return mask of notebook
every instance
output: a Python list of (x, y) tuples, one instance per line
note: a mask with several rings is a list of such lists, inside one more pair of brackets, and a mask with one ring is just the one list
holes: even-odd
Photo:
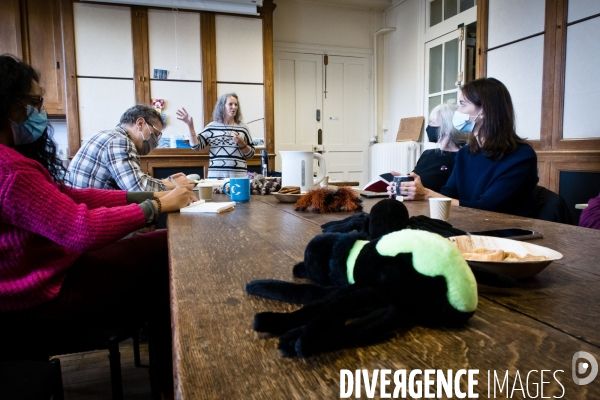
[(200, 200), (193, 203), (188, 206), (181, 208), (180, 211), (182, 213), (222, 213), (234, 210), (235, 202), (205, 202), (204, 200)]
[(387, 188), (393, 180), (393, 174), (389, 173), (382, 174), (374, 180), (369, 183), (362, 189), (366, 191), (377, 192), (387, 192)]

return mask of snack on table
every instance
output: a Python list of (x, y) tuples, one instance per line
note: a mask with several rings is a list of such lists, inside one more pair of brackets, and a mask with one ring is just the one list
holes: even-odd
[(301, 192), (300, 187), (294, 186), (285, 186), (280, 189), (278, 193), (281, 194), (301, 194)]
[(519, 257), (515, 252), (504, 251), (500, 249), (496, 250), (481, 248), (477, 248), (470, 252), (462, 253), (464, 258), (469, 260), (474, 261), (513, 262), (536, 261), (542, 261), (547, 260), (547, 257), (542, 255), (538, 256), (527, 254), (523, 257)]
[(463, 253), (463, 258), (467, 259), (479, 261), (504, 261), (504, 250), (491, 250), (482, 248), (478, 248), (472, 251), (474, 252), (467, 253)]

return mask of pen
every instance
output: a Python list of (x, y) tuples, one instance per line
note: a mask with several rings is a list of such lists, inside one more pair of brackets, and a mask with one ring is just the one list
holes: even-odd
[(170, 176), (168, 177), (171, 182), (176, 186), (174, 187), (179, 187), (179, 186), (176, 181), (171, 177), (173, 176)]

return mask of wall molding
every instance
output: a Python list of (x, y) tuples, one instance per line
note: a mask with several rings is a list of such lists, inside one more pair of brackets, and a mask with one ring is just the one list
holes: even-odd
[(329, 46), (310, 44), (286, 42), (274, 41), (273, 44), (274, 51), (279, 52), (303, 53), (324, 55), (325, 54), (329, 55), (350, 56), (357, 56), (364, 57), (373, 55), (373, 49), (367, 48), (356, 48), (337, 46)]

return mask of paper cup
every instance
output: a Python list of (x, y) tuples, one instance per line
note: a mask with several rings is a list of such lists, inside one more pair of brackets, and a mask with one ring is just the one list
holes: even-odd
[(206, 201), (210, 201), (212, 198), (213, 188), (211, 184), (201, 184), (197, 186), (198, 190), (198, 195), (199, 199), (202, 199)]
[(437, 219), (445, 221), (449, 220), (451, 204), (452, 199), (448, 198), (429, 198), (430, 206), (430, 218)]

